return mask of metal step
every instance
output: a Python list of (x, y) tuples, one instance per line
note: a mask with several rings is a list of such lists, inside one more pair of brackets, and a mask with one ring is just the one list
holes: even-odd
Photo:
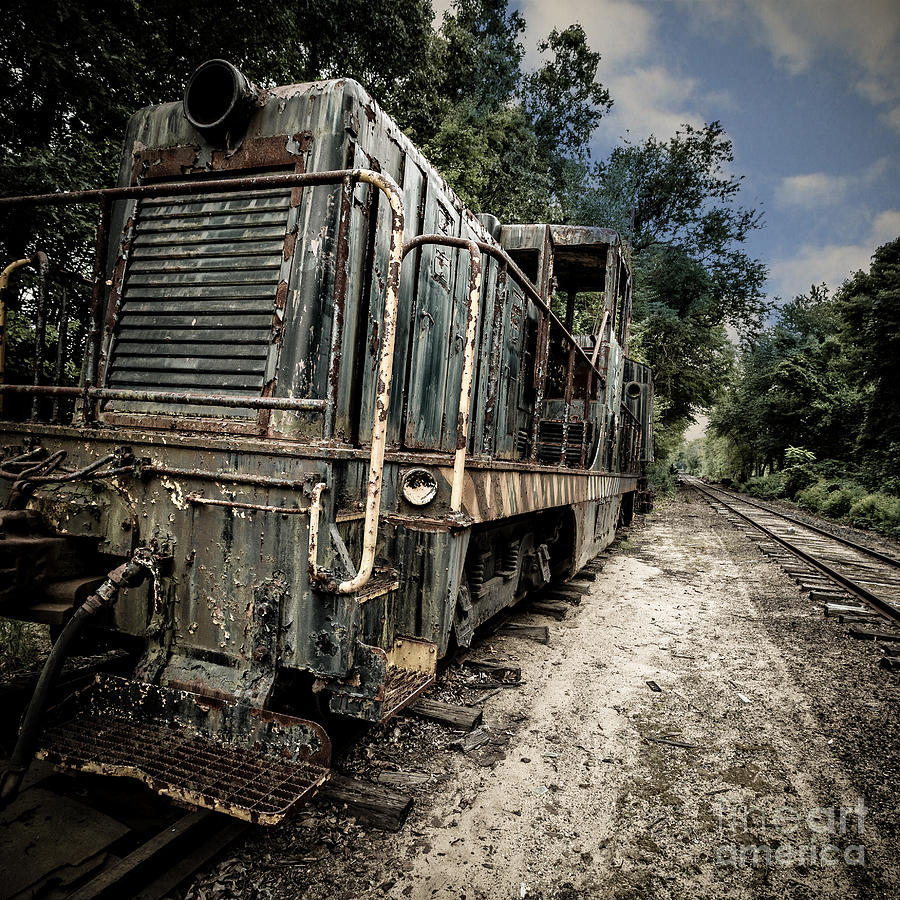
[(215, 810), (257, 824), (277, 824), (299, 803), (312, 795), (329, 775), (331, 743), (323, 728), (316, 723), (219, 699), (101, 674), (91, 686), (78, 694), (45, 733), (37, 756), (67, 769), (140, 779), (158, 793), (198, 807)]
[(329, 703), (332, 712), (375, 722), (383, 722), (400, 712), (433, 683), (436, 675), (437, 648), (434, 643), (418, 638), (402, 637), (396, 639), (393, 647), (389, 652), (377, 647), (357, 645), (357, 667), (347, 681), (329, 684), (333, 691)]

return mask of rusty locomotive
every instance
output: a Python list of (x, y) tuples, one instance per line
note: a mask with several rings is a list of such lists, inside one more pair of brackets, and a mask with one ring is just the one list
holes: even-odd
[[(91, 324), (78, 385), (44, 384), (39, 356), (33, 384), (1, 385), (7, 407), (31, 412), (1, 422), (0, 615), (54, 624), (61, 632), (29, 710), (2, 790), (11, 797), (33, 751), (67, 768), (139, 777), (163, 794), (263, 823), (277, 822), (327, 777), (330, 749), (325, 712), (378, 722), (398, 712), (433, 681), (438, 661), (453, 644), (468, 646), (476, 626), (546, 583), (571, 576), (608, 544), (641, 497), (652, 452), (652, 376), (647, 368), (627, 358), (631, 289), (628, 251), (613, 231), (599, 228), (508, 224), (469, 212), (429, 163), (356, 82), (341, 79), (261, 90), (225, 61), (212, 60), (193, 73), (182, 101), (140, 110), (129, 124), (117, 188), (1, 200), (0, 213), (16, 216), (23, 204), (100, 204)], [(107, 675), (44, 714), (50, 684), (82, 624), (92, 640), (120, 641), (135, 652), (127, 674)], [(570, 334), (577, 294), (596, 294), (597, 322), (588, 338)], [(37, 290), (38, 320), (46, 319), (46, 297)]]

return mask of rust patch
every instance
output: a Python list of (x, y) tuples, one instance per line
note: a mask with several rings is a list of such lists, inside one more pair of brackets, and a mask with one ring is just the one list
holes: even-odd
[(293, 230), (287, 234), (284, 244), (283, 255), (283, 259), (286, 261), (290, 260), (294, 254), (298, 237), (297, 231)]
[[(228, 170), (254, 168), (264, 168), (296, 164), (298, 154), (291, 150), (292, 137), (288, 135), (277, 135), (270, 137), (259, 138), (243, 141), (237, 148), (227, 151), (218, 149), (212, 153), (212, 168), (219, 170)], [(300, 141), (301, 152), (305, 151), (305, 142)]]
[(134, 153), (131, 184), (138, 184), (146, 178), (162, 178), (180, 176), (194, 169), (199, 155), (199, 145), (187, 145), (154, 150), (143, 149)]

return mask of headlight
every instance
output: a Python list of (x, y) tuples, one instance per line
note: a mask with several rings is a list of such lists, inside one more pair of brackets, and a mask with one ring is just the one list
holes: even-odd
[(430, 503), (436, 497), (438, 485), (435, 478), (429, 470), (422, 468), (413, 468), (404, 473), (401, 480), (401, 493), (404, 499), (412, 505), (421, 507)]

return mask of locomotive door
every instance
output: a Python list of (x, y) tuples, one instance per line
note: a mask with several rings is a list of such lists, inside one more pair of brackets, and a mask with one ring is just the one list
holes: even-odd
[[(410, 325), (410, 352), (406, 373), (404, 440), (407, 447), (451, 451), (455, 449), (460, 386), (464, 356), (467, 315), (468, 256), (463, 250), (437, 245), (424, 245), (420, 251)], [(429, 181), (424, 211), (423, 232), (455, 236), (460, 234), (461, 212), (437, 187), (433, 181)]]
[[(366, 256), (355, 264), (363, 282), (358, 314), (348, 305), (348, 320), (351, 311), (355, 319), (355, 365), (347, 390), (350, 395), (350, 408), (356, 411), (357, 418), (354, 424), (360, 444), (367, 445), (371, 438), (382, 327), (383, 301), (390, 236), (390, 210), (378, 191), (366, 185), (358, 185), (351, 233)], [(387, 430), (387, 446), (397, 446), (401, 443), (407, 394), (405, 389), (410, 347), (410, 332), (415, 315), (416, 261), (412, 253), (404, 262), (401, 270), (394, 350), (392, 387)], [(425, 200), (428, 187), (425, 173), (417, 163), (404, 154), (397, 162), (403, 174), (396, 179), (402, 186), (405, 213), (404, 242), (422, 232)], [(354, 167), (375, 168), (372, 160), (355, 144)]]

